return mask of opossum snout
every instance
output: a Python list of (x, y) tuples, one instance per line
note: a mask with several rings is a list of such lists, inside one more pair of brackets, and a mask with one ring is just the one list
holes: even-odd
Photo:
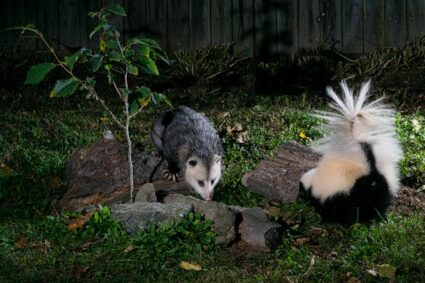
[(213, 194), (209, 192), (204, 193), (202, 194), (202, 198), (206, 201), (211, 201), (213, 197)]

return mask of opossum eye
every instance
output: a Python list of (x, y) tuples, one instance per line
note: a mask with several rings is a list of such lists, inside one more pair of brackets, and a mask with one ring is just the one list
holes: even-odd
[(211, 181), (212, 186), (213, 185), (215, 181), (215, 179), (214, 179), (212, 180)]
[(197, 165), (197, 161), (195, 160), (190, 160), (189, 162), (189, 166), (190, 165), (193, 167)]
[(198, 183), (202, 188), (204, 185), (204, 181), (198, 181)]

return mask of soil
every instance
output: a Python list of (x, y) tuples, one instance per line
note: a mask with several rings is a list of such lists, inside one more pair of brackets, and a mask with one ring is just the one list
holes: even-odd
[(393, 204), (390, 206), (389, 211), (396, 212), (404, 216), (410, 216), (416, 213), (420, 214), (425, 215), (425, 192), (419, 192), (412, 188), (407, 187), (403, 187), (400, 191), (398, 196), (394, 199)]

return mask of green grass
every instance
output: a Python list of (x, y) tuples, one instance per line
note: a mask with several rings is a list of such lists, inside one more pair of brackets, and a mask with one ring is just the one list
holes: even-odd
[[(30, 111), (17, 107), (0, 113), (0, 254), (0, 282), (37, 282), (41, 280), (68, 282), (83, 280), (95, 282), (137, 281), (220, 282), (298, 282), (312, 281), (327, 282), (344, 281), (354, 277), (366, 282), (389, 281), (379, 268), (386, 264), (395, 271), (397, 282), (420, 282), (425, 280), (423, 269), (425, 254), (425, 219), (422, 214), (407, 218), (392, 213), (384, 223), (349, 227), (321, 224), (320, 218), (312, 208), (302, 203), (280, 205), (280, 216), (293, 222), (286, 230), (281, 246), (273, 253), (251, 253), (232, 248), (216, 247), (211, 244), (210, 224), (199, 216), (143, 233), (135, 237), (123, 235), (117, 223), (105, 216), (105, 221), (98, 225), (91, 224), (79, 231), (69, 231), (66, 226), (71, 215), (60, 217), (48, 216), (52, 207), (52, 201), (66, 189), (65, 167), (69, 156), (75, 148), (97, 141), (105, 129), (113, 129), (118, 138), (123, 138), (110, 121), (101, 119), (105, 114), (91, 104), (73, 109), (72, 105), (49, 101), (46, 108), (41, 102), (37, 110)], [(296, 141), (305, 144), (323, 135), (319, 121), (308, 114), (313, 108), (323, 108), (323, 103), (312, 102), (309, 97), (262, 97), (241, 93), (229, 93), (222, 102), (217, 102), (213, 108), (203, 109), (214, 122), (220, 133), (226, 153), (224, 159), (225, 171), (223, 180), (218, 187), (214, 198), (227, 204), (249, 206), (266, 206), (266, 201), (259, 196), (247, 191), (239, 182), (243, 174), (253, 169), (264, 156), (271, 155), (276, 146), (286, 141)], [(399, 114), (397, 122), (398, 133), (406, 154), (400, 165), (403, 184), (417, 188), (425, 183), (425, 118), (421, 113)], [(147, 140), (152, 118), (159, 110), (145, 112), (133, 126), (134, 142)], [(235, 136), (227, 133), (227, 127), (233, 127), (238, 122), (247, 133), (244, 143), (237, 143)], [(196, 262), (202, 266), (202, 271), (187, 271), (178, 267), (181, 261)], [(311, 233), (314, 227), (325, 231), (321, 236)], [(382, 277), (371, 275), (367, 270), (379, 270)], [(297, 243), (300, 238), (309, 238), (305, 244)], [(300, 137), (303, 132), (308, 138)]]

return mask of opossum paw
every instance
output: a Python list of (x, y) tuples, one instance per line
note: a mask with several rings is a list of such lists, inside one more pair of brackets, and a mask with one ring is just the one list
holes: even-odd
[(172, 179), (173, 180), (171, 181), (178, 182), (178, 177), (180, 176), (176, 173), (172, 173), (171, 175)]
[(178, 173), (173, 173), (168, 169), (164, 169), (162, 172), (165, 178), (166, 178), (171, 181), (177, 182), (178, 181), (178, 177), (179, 177)]

